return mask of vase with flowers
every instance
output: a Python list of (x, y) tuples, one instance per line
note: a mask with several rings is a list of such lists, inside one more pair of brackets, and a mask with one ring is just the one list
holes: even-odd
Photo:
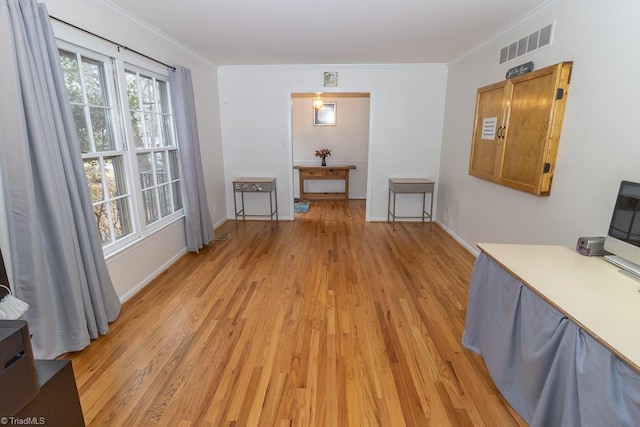
[(319, 150), (316, 150), (315, 155), (316, 157), (320, 157), (322, 161), (321, 166), (326, 166), (326, 157), (331, 156), (331, 150), (327, 148), (323, 148)]

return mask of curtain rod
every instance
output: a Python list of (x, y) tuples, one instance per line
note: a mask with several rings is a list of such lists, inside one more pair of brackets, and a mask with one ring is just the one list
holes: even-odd
[(138, 55), (162, 65), (163, 65), (175, 72), (176, 68), (163, 62), (121, 44), (87, 30), (53, 16), (49, 15), (50, 18), (61, 23), (88, 34), (115, 45), (118, 47), (118, 50), (122, 49), (127, 50)]

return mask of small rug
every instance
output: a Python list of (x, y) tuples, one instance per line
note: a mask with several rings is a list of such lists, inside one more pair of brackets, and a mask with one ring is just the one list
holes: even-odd
[(295, 213), (306, 213), (309, 211), (310, 207), (310, 202), (297, 202), (299, 203), (294, 203), (294, 209)]

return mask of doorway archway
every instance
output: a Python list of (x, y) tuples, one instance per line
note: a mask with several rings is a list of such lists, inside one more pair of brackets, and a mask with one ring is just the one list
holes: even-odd
[[(335, 124), (314, 123), (315, 114), (313, 104), (314, 92), (291, 93), (291, 115), (292, 157), (294, 166), (320, 166), (322, 160), (315, 155), (317, 149), (327, 148), (331, 150), (331, 156), (327, 157), (327, 166), (355, 165), (356, 169), (350, 171), (349, 198), (366, 200), (367, 191), (370, 121), (370, 93), (362, 92), (325, 92), (321, 94), (323, 102), (330, 103), (335, 107)], [(343, 191), (343, 182), (339, 180), (324, 180), (320, 181), (306, 181), (305, 191), (320, 192)], [(300, 195), (298, 170), (293, 169), (293, 189), (294, 201)]]

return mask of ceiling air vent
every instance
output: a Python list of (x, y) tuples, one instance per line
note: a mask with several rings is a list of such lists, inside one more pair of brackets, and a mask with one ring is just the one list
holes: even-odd
[(553, 24), (549, 24), (541, 29), (534, 32), (527, 37), (524, 37), (502, 48), (500, 52), (500, 64), (504, 63), (511, 60), (531, 52), (537, 49), (551, 44)]

